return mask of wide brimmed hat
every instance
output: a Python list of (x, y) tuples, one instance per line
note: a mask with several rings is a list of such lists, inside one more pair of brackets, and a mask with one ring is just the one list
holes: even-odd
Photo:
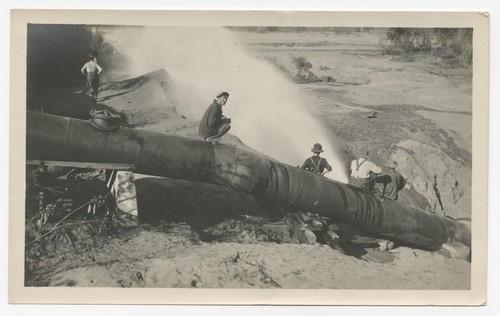
[(316, 143), (311, 150), (312, 152), (317, 153), (323, 152), (322, 147), (322, 145), (318, 143)]
[(227, 99), (228, 96), (229, 98), (229, 93), (224, 91), (219, 92), (216, 96), (216, 98), (218, 98), (225, 95)]
[(398, 163), (392, 159), (388, 159), (385, 163), (386, 166), (390, 168), (396, 168), (398, 165)]

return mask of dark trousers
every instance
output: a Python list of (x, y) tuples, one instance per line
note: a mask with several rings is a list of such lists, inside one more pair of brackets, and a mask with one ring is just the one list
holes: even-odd
[(367, 189), (369, 178), (356, 178), (350, 177), (348, 183), (349, 184), (359, 188), (366, 189)]
[(94, 72), (89, 72), (91, 73), (87, 73), (87, 85), (90, 89), (92, 96), (96, 99), (98, 94), (99, 76)]
[(224, 135), (229, 131), (231, 126), (230, 125), (228, 122), (224, 122), (223, 120), (223, 124), (220, 126), (215, 135), (211, 135), (205, 138), (207, 142), (218, 143), (221, 138)]
[(369, 178), (356, 178), (350, 177), (348, 181), (348, 184), (355, 186), (373, 193), (374, 192), (374, 188), (376, 175), (371, 173)]

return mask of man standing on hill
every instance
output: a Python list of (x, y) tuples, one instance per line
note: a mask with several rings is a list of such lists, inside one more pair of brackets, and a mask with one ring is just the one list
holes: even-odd
[(102, 71), (102, 69), (97, 62), (97, 57), (91, 54), (88, 62), (84, 64), (84, 65), (81, 69), (81, 73), (86, 77), (87, 81), (87, 85), (90, 89), (91, 94), (94, 102), (97, 100), (99, 80), (99, 76)]
[(366, 190), (372, 193), (375, 182), (374, 181), (376, 175), (381, 173), (381, 168), (372, 162), (368, 160), (370, 153), (368, 150), (364, 150), (358, 159), (352, 161), (350, 166), (351, 172), (351, 176), (349, 179), (349, 184)]
[(302, 169), (313, 172), (318, 175), (322, 176), (327, 173), (332, 171), (332, 167), (328, 163), (326, 159), (320, 157), (320, 153), (324, 152), (322, 151), (322, 144), (316, 143), (311, 150), (314, 154), (313, 156), (305, 160), (301, 168)]
[(222, 108), (226, 103), (230, 93), (224, 91), (217, 94), (213, 102), (208, 108), (202, 118), (200, 122), (199, 129), (199, 135), (209, 142), (215, 145), (218, 144), (220, 139), (224, 135), (230, 130), (230, 126), (231, 120), (223, 116), (222, 112)]

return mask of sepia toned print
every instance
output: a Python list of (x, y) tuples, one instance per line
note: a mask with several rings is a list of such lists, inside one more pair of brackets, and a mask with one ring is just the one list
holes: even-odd
[[(485, 287), (479, 286), (482, 275), (474, 271), (485, 261), (485, 245), (476, 242), (485, 237), (473, 228), (486, 219), (485, 209), (473, 209), (481, 199), (477, 192), (474, 160), (486, 159), (473, 151), (483, 130), (473, 131), (473, 121), (484, 117), (485, 104), (472, 98), (477, 76), (477, 26), (473, 23), (450, 27), (422, 25), (399, 27), (369, 25), (360, 20), (359, 25), (293, 25), (295, 16), (290, 15), (290, 24), (210, 24), (167, 25), (82, 23), (74, 24), (27, 19), (25, 73), (25, 191), (23, 212), (24, 244), (16, 251), (24, 257), (24, 271), (15, 286), (22, 291), (76, 289), (86, 292), (91, 288), (163, 289), (175, 294), (152, 303), (203, 303), (220, 290), (232, 290), (230, 304), (261, 303), (264, 291), (273, 290), (275, 304), (356, 304), (352, 296), (331, 298), (329, 291), (345, 294), (343, 290), (370, 290), (382, 296), (387, 289), (423, 295), (414, 297), (419, 304), (433, 303), (480, 304)], [(209, 291), (205, 298), (183, 298), (177, 290)], [(434, 291), (460, 293), (436, 302), (431, 298)], [(298, 301), (284, 299), (289, 290), (303, 290)], [(89, 302), (121, 302), (110, 289), (108, 297)], [(312, 297), (308, 290), (324, 290), (327, 298)], [(256, 302), (242, 298), (246, 290), (255, 292)], [(75, 297), (64, 302), (80, 302)], [(375, 303), (361, 300), (358, 304)], [(393, 304), (409, 304), (403, 300)]]

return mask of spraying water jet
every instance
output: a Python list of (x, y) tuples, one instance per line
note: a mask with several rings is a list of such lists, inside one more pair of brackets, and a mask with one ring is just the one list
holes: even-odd
[(266, 61), (256, 59), (245, 52), (245, 44), (230, 30), (218, 27), (142, 27), (136, 28), (117, 29), (106, 35), (118, 50), (132, 61), (129, 72), (134, 76), (162, 68), (166, 69), (174, 80), (175, 89), (170, 90), (172, 98), (178, 100), (177, 111), (183, 114), (199, 120), (217, 92), (223, 90), (229, 91), (231, 96), (224, 110), (225, 114), (233, 119), (232, 132), (247, 145), (271, 157), (292, 165), (300, 165), (308, 155), (310, 146), (317, 142), (325, 145), (325, 156), (333, 167), (333, 171), (326, 176), (345, 183), (347, 178), (342, 162), (327, 132), (306, 108), (299, 88)]

